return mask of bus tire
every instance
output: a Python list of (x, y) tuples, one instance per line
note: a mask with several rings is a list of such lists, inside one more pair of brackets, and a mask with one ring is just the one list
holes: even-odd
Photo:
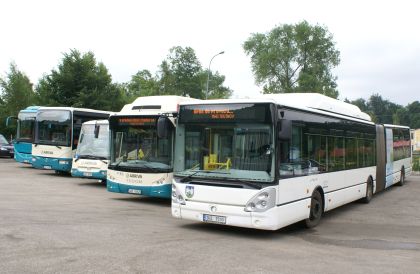
[(397, 184), (399, 186), (403, 186), (405, 183), (405, 177), (404, 166), (401, 171), (400, 180)]
[(368, 204), (372, 200), (373, 196), (373, 183), (371, 178), (369, 178), (367, 182), (366, 195), (363, 199), (362, 197), (362, 202)]
[(321, 219), (323, 212), (323, 200), (321, 194), (318, 190), (315, 190), (312, 195), (311, 199), (311, 203), (310, 210), (309, 218), (305, 219), (304, 223), (307, 228), (312, 228), (318, 225)]

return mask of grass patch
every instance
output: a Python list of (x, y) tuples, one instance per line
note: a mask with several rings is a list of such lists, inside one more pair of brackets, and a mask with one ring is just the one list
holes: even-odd
[(420, 154), (413, 154), (413, 167), (412, 165), (413, 171), (420, 171)]

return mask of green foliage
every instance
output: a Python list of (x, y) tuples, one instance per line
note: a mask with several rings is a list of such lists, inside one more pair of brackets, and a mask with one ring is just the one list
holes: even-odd
[(29, 106), (34, 104), (35, 100), (32, 84), (27, 76), (22, 72), (18, 70), (16, 64), (12, 63), (10, 65), (10, 71), (5, 75), (7, 76), (3, 79), (0, 78), (0, 132), (8, 136), (16, 133), (16, 128), (12, 127), (6, 128), (5, 121), (8, 116), (17, 116), (19, 111)]
[(412, 165), (413, 171), (420, 171), (420, 156), (418, 153), (417, 155), (413, 155), (413, 167)]
[(154, 77), (152, 75), (149, 70), (141, 70), (131, 77), (131, 81), (127, 84), (128, 94), (131, 102), (136, 98), (142, 96), (159, 95), (159, 81)]
[(377, 94), (373, 94), (367, 101), (361, 98), (348, 102), (353, 104), (357, 106), (364, 112), (368, 113), (371, 117), (374, 122), (380, 124), (392, 124), (403, 125), (408, 126), (413, 129), (420, 128), (420, 102), (418, 101), (413, 102), (405, 107), (391, 102), (389, 100), (383, 99), (381, 95)]
[(334, 98), (338, 97), (336, 78), (332, 75), (331, 70), (338, 65), (340, 61), (339, 57), (340, 53), (335, 47), (332, 35), (326, 28), (318, 25), (314, 26), (309, 25), (306, 21), (293, 25), (285, 24), (276, 27), (266, 34), (257, 33), (252, 35), (243, 45), (246, 54), (251, 56), (251, 62), (257, 85), (263, 85), (263, 93), (272, 93), (309, 92), (317, 92)]
[(205, 98), (206, 87), (207, 83), (207, 79), (209, 79), (209, 86), (208, 99), (210, 99), (229, 98), (232, 94), (233, 92), (230, 88), (223, 86), (223, 84), (225, 80), (225, 76), (221, 75), (217, 72), (214, 75), (210, 70), (210, 74), (208, 76), (208, 70), (200, 72), (200, 78), (201, 88), (204, 92), (203, 97), (201, 98)]
[[(193, 49), (189, 47), (182, 47), (178, 46), (170, 49), (168, 56), (161, 62), (157, 75), (153, 76), (149, 70), (142, 70), (133, 75), (130, 82), (127, 84), (128, 96), (131, 101), (140, 96), (165, 95), (171, 95), (186, 96), (203, 99), (205, 98), (208, 71), (202, 69), (202, 65), (197, 58)], [(209, 98), (213, 99), (218, 98), (227, 98), (231, 96), (232, 90), (224, 86), (225, 76), (221, 75), (217, 72), (216, 73), (210, 72), (209, 83)]]
[(200, 84), (200, 73), (202, 70), (201, 64), (197, 58), (193, 49), (189, 47), (182, 48), (178, 46), (170, 49), (170, 52), (166, 60), (161, 63), (160, 70), (160, 88), (161, 94), (167, 94), (183, 96), (187, 96), (195, 98), (202, 98), (202, 92)]
[(55, 105), (56, 106), (68, 106), (117, 111), (124, 105), (126, 97), (121, 87), (112, 83), (112, 79), (107, 69), (103, 63), (97, 63), (93, 53), (90, 52), (83, 54), (76, 50), (71, 50), (70, 53), (65, 53), (61, 63), (56, 71), (53, 69), (50, 74), (42, 78), (36, 88), (37, 95), (39, 104), (47, 106)]

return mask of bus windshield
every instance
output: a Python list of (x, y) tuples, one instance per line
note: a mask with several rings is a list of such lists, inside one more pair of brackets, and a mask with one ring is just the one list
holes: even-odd
[(233, 104), (231, 105), (208, 105), (186, 106), (181, 107), (176, 139), (176, 155), (182, 155), (175, 160), (174, 170), (176, 176), (212, 179), (217, 178), (232, 181), (247, 181), (269, 183), (274, 182), (274, 137), (269, 104)]
[(36, 112), (31, 113), (27, 113), (21, 112), (18, 116), (18, 121), (17, 140), (19, 141), (23, 141), (32, 142), (34, 137), (34, 126), (35, 122)]
[[(81, 129), (78, 146), (77, 145), (76, 158), (87, 158), (91, 159), (95, 158), (101, 160), (105, 160), (109, 159), (109, 128), (107, 124), (84, 124)], [(95, 138), (95, 127), (98, 127), (98, 134), (97, 138)]]
[(36, 121), (37, 129), (36, 139), (35, 142), (39, 144), (49, 145), (64, 146), (70, 146), (71, 140), (71, 112), (68, 110), (42, 110), (38, 112)]
[(168, 172), (172, 172), (172, 141), (173, 137), (170, 133), (167, 138), (158, 138), (156, 126), (157, 117), (111, 117), (110, 122), (111, 135), (112, 137), (111, 152), (110, 167), (114, 169), (125, 171), (153, 173)]

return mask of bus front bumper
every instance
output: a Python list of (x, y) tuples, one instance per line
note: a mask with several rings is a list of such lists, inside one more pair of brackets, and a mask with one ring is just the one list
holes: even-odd
[(148, 196), (152, 197), (169, 198), (171, 197), (171, 184), (166, 184), (155, 186), (143, 186), (131, 185), (121, 184), (108, 179), (107, 180), (107, 190), (111, 192), (121, 193), (128, 194), (134, 194)]
[(32, 154), (28, 153), (24, 153), (20, 152), (15, 149), (14, 156), (15, 161), (19, 162), (20, 163), (31, 164), (32, 158)]
[(70, 158), (51, 158), (39, 156), (32, 156), (32, 166), (38, 169), (43, 169), (60, 171), (65, 172), (70, 172), (72, 164), (72, 159)]
[[(276, 230), (291, 224), (303, 220), (309, 216), (308, 200), (304, 200), (281, 206), (276, 206), (263, 212), (245, 212), (243, 206), (224, 205), (189, 201), (187, 200), (185, 205), (172, 202), (171, 210), (172, 212), (172, 216), (177, 218), (203, 222), (242, 227), (266, 230)], [(216, 218), (223, 221), (219, 222), (209, 221), (209, 216), (221, 216), (223, 218)]]
[(93, 172), (89, 171), (80, 171), (82, 170), (72, 168), (71, 171), (71, 175), (74, 177), (89, 178), (102, 180), (106, 180), (107, 175), (107, 171), (106, 170), (102, 170)]

